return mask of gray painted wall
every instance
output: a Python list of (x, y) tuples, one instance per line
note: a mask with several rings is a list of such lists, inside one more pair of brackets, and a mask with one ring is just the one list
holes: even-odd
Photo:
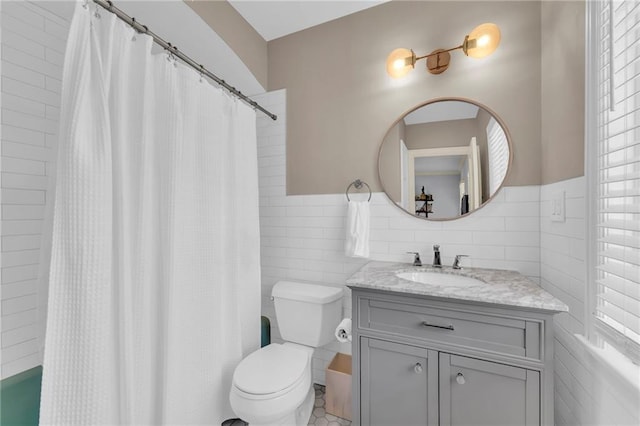
[[(506, 185), (550, 183), (584, 175), (584, 45), (583, 40), (585, 7), (583, 1), (477, 2), (425, 2), (395, 1), (311, 28), (267, 43), (227, 2), (188, 1), (189, 5), (223, 38), (245, 63), (263, 87), (288, 89), (291, 112), (287, 130), (290, 141), (288, 194), (332, 193), (342, 191), (345, 184), (359, 176), (379, 189), (377, 176), (377, 153), (380, 142), (395, 119), (416, 104), (439, 96), (462, 96), (485, 102), (505, 120), (514, 140), (514, 166)], [(500, 47), (492, 57), (481, 60), (466, 59), (460, 52), (453, 52), (451, 69), (439, 76), (427, 75), (421, 61), (413, 73), (401, 81), (392, 81), (384, 71), (384, 59), (394, 47), (410, 47), (422, 55), (436, 48), (455, 46), (476, 24), (491, 20), (501, 26), (503, 38)], [(447, 21), (443, 16), (456, 17)]]
[[(540, 42), (540, 2), (420, 2), (394, 1), (268, 42), (269, 90), (286, 88), (288, 97), (287, 144), (287, 194), (340, 193), (355, 177), (370, 182), (374, 191), (380, 189), (377, 177), (377, 152), (384, 135), (397, 118), (416, 105), (433, 98), (456, 96), (473, 99), (493, 109), (507, 124), (514, 140), (514, 166), (506, 185), (539, 184), (541, 180), (540, 111)], [(424, 71), (423, 61), (404, 80), (393, 80), (386, 75), (384, 63), (389, 52), (399, 46), (411, 47), (421, 55), (437, 48), (448, 48), (461, 43), (465, 34), (482, 22), (495, 22), (502, 30), (502, 44), (493, 55), (479, 60), (465, 57), (461, 52), (453, 52), (451, 68), (443, 74), (431, 75)]]
[[(226, 1), (184, 1), (190, 7), (221, 37), (246, 65), (259, 83), (263, 88), (267, 88), (267, 43), (253, 27)], [(220, 76), (227, 79), (233, 84), (232, 76)]]
[(543, 1), (541, 9), (542, 44), (541, 59), (541, 153), (542, 157), (541, 168), (542, 183), (546, 184), (584, 175), (584, 125), (585, 103), (585, 1)]

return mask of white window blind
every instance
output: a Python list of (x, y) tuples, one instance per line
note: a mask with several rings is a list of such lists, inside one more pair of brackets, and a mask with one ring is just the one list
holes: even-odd
[(640, 359), (640, 3), (636, 0), (621, 1), (600, 1), (592, 3), (592, 34), (590, 87), (593, 91), (588, 98), (595, 104), (591, 106), (594, 136), (590, 139), (593, 171), (595, 190), (594, 239), (595, 249), (593, 255), (594, 317), (593, 324), (596, 334), (637, 363)]
[(494, 194), (505, 178), (509, 161), (509, 151), (506, 136), (502, 128), (492, 116), (489, 122), (486, 129), (488, 141), (489, 182), (489, 192), (490, 196)]

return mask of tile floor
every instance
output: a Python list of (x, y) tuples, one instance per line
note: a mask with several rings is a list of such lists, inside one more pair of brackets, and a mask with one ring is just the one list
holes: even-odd
[(325, 408), (325, 386), (314, 384), (314, 386), (316, 397), (314, 405), (314, 409), (308, 424), (311, 426), (347, 426), (351, 425), (351, 421), (326, 413)]

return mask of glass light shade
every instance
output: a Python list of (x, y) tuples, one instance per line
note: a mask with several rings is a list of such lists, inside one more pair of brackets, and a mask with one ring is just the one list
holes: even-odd
[(494, 52), (500, 43), (501, 35), (500, 31), (497, 25), (492, 23), (484, 23), (473, 29), (465, 41), (463, 49), (466, 55), (475, 58), (482, 58), (487, 56)]
[(388, 74), (393, 78), (400, 78), (406, 75), (413, 69), (415, 62), (415, 55), (412, 50), (404, 48), (399, 48), (392, 51), (389, 55), (386, 62), (386, 69)]

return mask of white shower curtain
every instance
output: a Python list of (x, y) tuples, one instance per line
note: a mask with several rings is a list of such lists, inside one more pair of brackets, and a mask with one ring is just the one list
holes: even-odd
[(71, 28), (65, 60), (62, 109), (41, 407), (41, 424), (77, 425), (218, 424), (232, 415), (228, 401), (232, 372), (242, 357), (259, 346), (260, 291), (257, 159), (254, 110), (203, 81), (195, 71), (167, 60), (166, 54), (151, 55), (152, 38), (140, 35), (110, 13), (100, 10), (101, 19), (94, 16), (94, 5), (87, 9), (78, 3)]

